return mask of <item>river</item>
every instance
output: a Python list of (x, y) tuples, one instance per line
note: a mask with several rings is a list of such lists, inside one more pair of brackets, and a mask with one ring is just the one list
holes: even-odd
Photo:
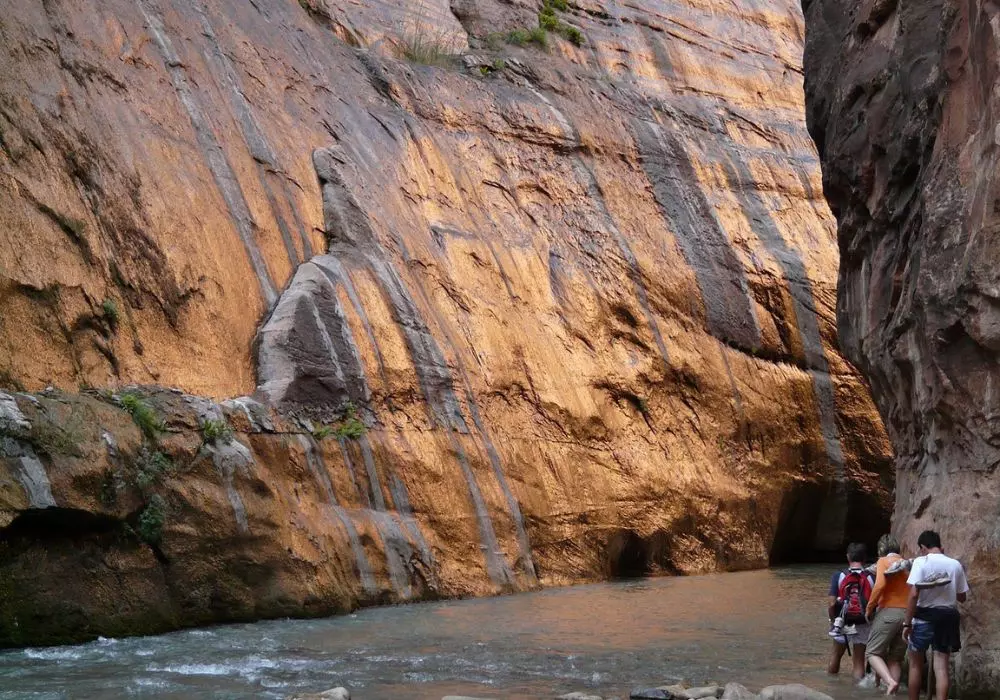
[(695, 683), (738, 681), (755, 691), (771, 683), (801, 682), (840, 698), (875, 697), (875, 691), (852, 689), (847, 658), (838, 679), (824, 675), (829, 644), (824, 609), (827, 582), (833, 567), (810, 566), (691, 577), (645, 579), (554, 589), (512, 596), (367, 609), (341, 617), (312, 620), (285, 620), (197, 629), (150, 637), (99, 640), (85, 645), (14, 650), (0, 653), (0, 699), (159, 697), (164, 698), (280, 698), (294, 692), (347, 686), (356, 700), (438, 699), (449, 693), (498, 698), (548, 698), (577, 689), (627, 697), (630, 688), (684, 680)]

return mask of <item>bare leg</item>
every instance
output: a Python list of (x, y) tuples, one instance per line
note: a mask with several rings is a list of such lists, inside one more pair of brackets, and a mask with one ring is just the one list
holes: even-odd
[(902, 664), (898, 661), (890, 661), (888, 664), (888, 670), (893, 682), (888, 682), (887, 689), (887, 695), (894, 695), (898, 690), (902, 674)]
[(935, 651), (933, 654), (933, 664), (936, 682), (937, 700), (947, 700), (948, 696), (949, 682), (949, 654)]
[(901, 662), (893, 660), (888, 662), (887, 666), (892, 679), (898, 681), (901, 679), (902, 671), (902, 666)]
[(846, 650), (846, 646), (835, 641), (834, 640), (831, 658), (828, 667), (828, 674), (835, 675), (839, 674), (840, 668), (841, 660)]
[(852, 647), (853, 655), (853, 677), (855, 681), (859, 681), (865, 678), (866, 659), (865, 656), (866, 645), (857, 644)]
[(868, 656), (868, 661), (875, 673), (886, 683), (887, 689), (887, 695), (893, 694), (898, 686), (898, 667), (896, 676), (892, 675), (889, 668), (884, 660), (880, 657), (876, 655)]
[(919, 700), (921, 687), (923, 680), (925, 661), (925, 653), (910, 650), (908, 653), (909, 657), (908, 696), (908, 700)]

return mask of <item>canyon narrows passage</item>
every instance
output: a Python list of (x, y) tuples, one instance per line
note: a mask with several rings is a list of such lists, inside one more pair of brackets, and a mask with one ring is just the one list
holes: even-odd
[(864, 382), (836, 348), (836, 240), (802, 110), (802, 15), (796, 2), (579, 2), (255, 0), (66, 0), (7, 7), (0, 28), (0, 198), (0, 608), (0, 645), (26, 645), (149, 632), (218, 621), (329, 614), (372, 603), (495, 593), (627, 575), (744, 569), (838, 553), (845, 541), (886, 528), (892, 479), (889, 444)]

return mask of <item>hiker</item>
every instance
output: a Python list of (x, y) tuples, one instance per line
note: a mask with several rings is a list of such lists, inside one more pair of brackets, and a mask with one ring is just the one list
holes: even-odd
[(902, 669), (902, 662), (906, 653), (906, 644), (902, 639), (901, 632), (905, 617), (909, 591), (907, 583), (905, 561), (900, 554), (900, 547), (896, 538), (890, 534), (885, 534), (878, 540), (878, 556), (875, 584), (867, 605), (866, 616), (871, 622), (866, 652), (867, 662), (879, 677), (886, 683), (887, 695), (895, 694), (899, 686)]
[(956, 560), (943, 554), (940, 536), (934, 531), (926, 530), (918, 538), (919, 556), (913, 560), (907, 582), (910, 586), (902, 636), (908, 644), (910, 668), (908, 682), (910, 700), (918, 700), (928, 647), (933, 649), (933, 668), (936, 680), (936, 700), (947, 700), (949, 687), (949, 666), (950, 654), (960, 651), (960, 616), (956, 604), (966, 601), (969, 588), (963, 566)]
[(845, 652), (853, 656), (853, 677), (858, 682), (865, 677), (865, 654), (869, 633), (869, 626), (865, 614), (874, 584), (871, 574), (865, 570), (866, 548), (862, 543), (851, 543), (847, 549), (848, 569), (835, 573), (831, 579), (828, 612), (831, 623), (829, 636), (833, 638), (833, 649), (827, 672), (834, 675), (839, 673), (841, 660)]

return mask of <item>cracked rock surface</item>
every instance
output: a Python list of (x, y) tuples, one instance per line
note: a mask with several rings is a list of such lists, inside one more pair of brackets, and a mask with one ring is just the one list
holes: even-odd
[[(647, 573), (688, 573), (749, 568), (826, 554), (885, 526), (891, 484), (889, 444), (863, 379), (838, 351), (835, 310), (837, 257), (833, 219), (822, 197), (818, 159), (802, 118), (802, 15), (795, 1), (573, 1), (541, 45), (522, 36), (538, 24), (542, 2), (323, 0), (79, 0), (73, 3), (14, 3), (0, 27), (0, 198), (0, 395), (1, 572), (15, 579), (17, 631), (0, 629), (0, 644), (31, 643), (266, 616), (322, 614), (376, 602), (481, 594)], [(142, 429), (123, 412), (120, 387), (137, 383), (166, 431)], [(85, 570), (64, 588), (30, 585), (41, 570), (57, 580)], [(174, 468), (146, 484), (159, 452)], [(44, 426), (72, 417), (71, 436)]]

